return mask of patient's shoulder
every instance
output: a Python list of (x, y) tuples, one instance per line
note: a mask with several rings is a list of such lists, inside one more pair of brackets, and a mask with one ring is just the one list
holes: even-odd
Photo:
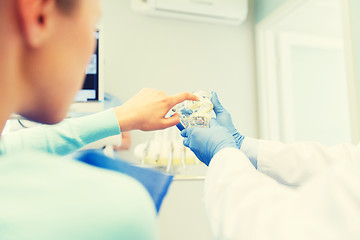
[[(86, 239), (154, 239), (156, 234), (156, 211), (151, 198), (147, 191), (139, 182), (134, 179), (122, 174), (90, 166), (72, 159), (59, 157), (42, 153), (36, 153), (32, 152), (0, 156), (0, 192), (3, 197), (0, 200), (1, 212), (0, 221), (16, 226), (10, 234), (22, 234), (31, 229), (39, 229), (39, 232), (31, 232), (41, 239)], [(20, 213), (15, 209), (21, 209)], [(57, 238), (53, 238), (56, 233)]]

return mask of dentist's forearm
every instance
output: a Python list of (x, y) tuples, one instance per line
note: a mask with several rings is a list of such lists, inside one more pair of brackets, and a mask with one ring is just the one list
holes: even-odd
[(258, 155), (258, 151), (259, 141), (260, 140), (248, 137), (245, 137), (244, 139), (240, 150), (247, 156), (255, 168), (257, 168)]

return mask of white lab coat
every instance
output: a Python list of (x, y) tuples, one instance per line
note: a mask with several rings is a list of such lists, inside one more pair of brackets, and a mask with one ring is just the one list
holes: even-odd
[(215, 239), (224, 239), (228, 240), (243, 239), (249, 240), (256, 239), (272, 239), (276, 240), (301, 239), (360, 239), (360, 146), (344, 144), (330, 148), (314, 143), (300, 143), (287, 145), (280, 143), (260, 140), (258, 144), (257, 163), (258, 171), (251, 163), (246, 155), (238, 149), (227, 148), (218, 152), (211, 161), (205, 183), (205, 203), (210, 223)]

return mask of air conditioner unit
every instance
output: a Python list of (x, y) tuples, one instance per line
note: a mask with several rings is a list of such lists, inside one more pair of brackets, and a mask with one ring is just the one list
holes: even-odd
[(133, 10), (149, 15), (156, 16), (168, 17), (214, 23), (221, 23), (235, 25), (239, 25), (246, 19), (248, 10), (248, 0), (132, 0), (132, 6)]

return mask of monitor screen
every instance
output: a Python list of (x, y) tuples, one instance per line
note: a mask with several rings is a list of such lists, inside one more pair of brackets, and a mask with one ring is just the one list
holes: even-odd
[(96, 41), (96, 49), (94, 53), (91, 57), (90, 61), (86, 69), (86, 74), (83, 86), (81, 90), (75, 95), (74, 103), (71, 107), (70, 112), (94, 112), (99, 111), (103, 109), (103, 96), (104, 96), (102, 83), (103, 79), (102, 68), (102, 56), (101, 33), (99, 28), (95, 33)]
[(91, 58), (90, 62), (87, 67), (86, 70), (86, 74), (84, 83), (82, 89), (79, 91), (75, 97), (75, 102), (99, 101), (99, 64), (98, 66), (99, 58), (99, 33), (98, 31), (94, 34), (96, 34), (96, 39), (97, 43), (95, 52), (94, 53)]

